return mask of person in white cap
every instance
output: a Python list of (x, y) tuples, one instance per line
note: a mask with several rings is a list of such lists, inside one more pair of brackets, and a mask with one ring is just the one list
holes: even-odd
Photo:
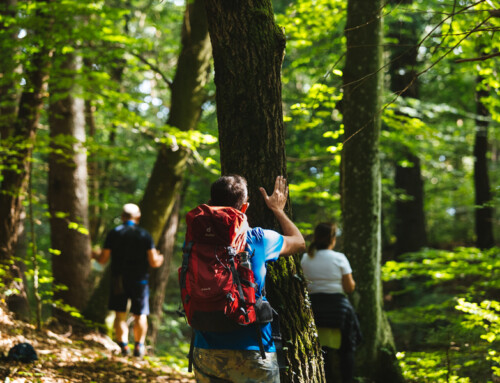
[(122, 355), (127, 356), (131, 353), (128, 344), (127, 308), (128, 302), (131, 302), (130, 311), (134, 316), (134, 356), (143, 357), (145, 353), (145, 341), (147, 330), (147, 315), (149, 315), (149, 288), (148, 284), (149, 272), (149, 267), (155, 268), (162, 265), (164, 257), (156, 250), (154, 242), (150, 234), (144, 229), (138, 226), (141, 215), (139, 207), (133, 203), (128, 203), (123, 206), (122, 216), (122, 224), (114, 228), (107, 234), (102, 251), (93, 257), (101, 264), (106, 264), (111, 257), (111, 288), (108, 308), (116, 313), (114, 324), (115, 334), (117, 342), (121, 349)]

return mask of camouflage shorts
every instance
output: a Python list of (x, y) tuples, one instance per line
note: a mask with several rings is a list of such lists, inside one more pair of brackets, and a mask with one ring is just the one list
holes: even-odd
[(266, 359), (262, 359), (260, 352), (249, 350), (210, 350), (195, 348), (194, 353), (194, 369), (196, 381), (200, 383), (280, 383), (279, 370), (276, 353), (266, 353)]

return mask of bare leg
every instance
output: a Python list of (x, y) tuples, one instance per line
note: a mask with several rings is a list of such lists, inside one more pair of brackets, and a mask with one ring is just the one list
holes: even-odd
[(134, 315), (134, 339), (136, 343), (144, 344), (147, 332), (148, 325), (147, 320), (147, 315)]
[(127, 313), (125, 312), (116, 312), (114, 323), (115, 334), (117, 341), (126, 344), (128, 343), (128, 332), (127, 317)]

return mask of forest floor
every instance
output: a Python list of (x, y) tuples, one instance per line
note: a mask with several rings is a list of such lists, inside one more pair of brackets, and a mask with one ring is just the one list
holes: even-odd
[(30, 363), (7, 361), (0, 361), (0, 382), (11, 383), (40, 382), (49, 383), (72, 382), (169, 382), (190, 383), (194, 382), (192, 374), (185, 373), (164, 365), (152, 356), (147, 356), (143, 359), (119, 356), (119, 347), (108, 337), (97, 332), (77, 332), (68, 327), (58, 329), (54, 326), (37, 331), (34, 326), (21, 321), (15, 320), (0, 306), (0, 351), (6, 355), (11, 347), (19, 343), (26, 342), (31, 344), (37, 352), (38, 360)]

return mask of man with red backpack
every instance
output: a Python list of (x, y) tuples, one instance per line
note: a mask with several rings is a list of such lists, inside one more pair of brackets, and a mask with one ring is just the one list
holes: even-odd
[[(264, 188), (259, 188), (268, 208), (273, 212), (281, 227), (283, 234), (260, 228), (249, 228), (244, 214), (249, 206), (246, 178), (236, 175), (228, 175), (220, 178), (211, 185), (211, 198), (208, 205), (201, 205), (187, 214), (187, 229), (183, 265), (179, 270), (182, 298), (187, 318), (194, 331), (192, 361), (197, 382), (279, 382), (279, 368), (270, 320), (261, 318), (268, 314), (259, 313), (259, 307), (266, 306), (270, 309), (263, 293), (267, 262), (274, 261), (281, 255), (290, 255), (305, 251), (305, 241), (299, 230), (283, 211), (289, 194), (286, 180), (281, 176), (277, 177), (273, 193), (269, 197)], [(227, 289), (226, 301), (222, 314), (210, 310), (219, 305), (219, 301), (211, 296), (211, 292), (219, 287)], [(207, 268), (203, 257), (213, 258), (212, 265)], [(226, 240), (227, 246), (219, 245)]]

